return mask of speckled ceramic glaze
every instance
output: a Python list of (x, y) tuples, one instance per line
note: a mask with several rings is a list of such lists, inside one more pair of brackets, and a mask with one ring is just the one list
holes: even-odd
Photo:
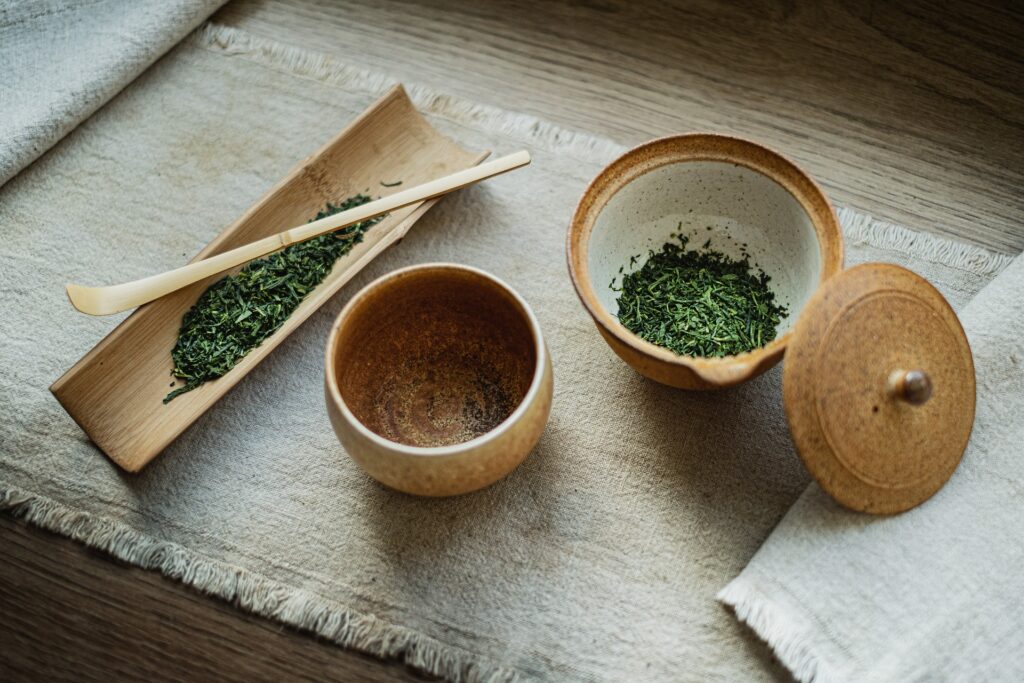
[[(842, 236), (833, 210), (820, 188), (797, 165), (758, 144), (733, 137), (709, 134), (689, 134), (656, 139), (633, 149), (611, 163), (589, 184), (572, 218), (567, 243), (570, 274), (579, 297), (613, 350), (641, 374), (668, 385), (689, 389), (708, 389), (732, 386), (764, 372), (782, 357), (790, 332), (803, 307), (820, 285), (842, 268)], [(753, 264), (767, 273), (778, 301), (789, 309), (774, 341), (749, 353), (718, 359), (681, 356), (639, 338), (617, 321), (617, 294), (610, 285), (624, 265), (626, 273), (641, 267), (651, 249), (658, 251), (675, 233), (690, 237), (690, 248), (703, 246), (710, 238), (712, 248), (738, 258), (745, 246)], [(631, 267), (631, 257), (640, 255)]]
[(913, 272), (892, 264), (868, 263), (846, 270), (818, 290), (797, 325), (783, 372), (784, 406), (797, 452), (820, 487), (846, 507), (875, 514), (892, 514), (912, 508), (935, 494), (949, 479), (959, 465), (973, 428), (976, 400), (976, 380), (972, 353), (966, 334), (951, 306), (934, 286)]
[(356, 295), (338, 316), (327, 345), (325, 387), (328, 412), (334, 429), (349, 455), (370, 475), (394, 489), (421, 495), (454, 495), (479, 489), (506, 475), (524, 459), (539, 439), (550, 413), (553, 385), (550, 359), (535, 316), (523, 299), (500, 280), (476, 269), (449, 264), (430, 264), (398, 270), (377, 280)]

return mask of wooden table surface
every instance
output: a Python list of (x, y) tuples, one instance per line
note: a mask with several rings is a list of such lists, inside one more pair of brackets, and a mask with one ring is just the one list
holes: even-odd
[[(794, 2), (790, 0), (735, 3), (696, 0), (670, 7), (658, 3), (581, 0), (554, 3), (416, 0), (406, 2), (283, 0), (234, 0), (214, 20), (459, 96), (532, 114), (567, 127), (601, 134), (629, 144), (676, 131), (713, 130), (752, 137), (793, 157), (817, 178), (834, 201), (891, 221), (1013, 253), (1024, 248), (1024, 7), (1014, 2)], [(0, 516), (0, 680), (343, 680), (417, 680), (402, 666), (382, 663), (250, 616), (153, 573), (119, 565), (76, 544)]]

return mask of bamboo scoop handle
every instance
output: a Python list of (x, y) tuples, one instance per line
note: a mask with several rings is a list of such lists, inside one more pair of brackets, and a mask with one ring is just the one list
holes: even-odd
[(109, 315), (144, 304), (211, 276), (283, 248), (398, 209), (443, 195), (488, 178), (530, 164), (530, 154), (525, 151), (520, 151), (428, 182), (362, 205), (280, 233), (179, 268), (131, 282), (102, 287), (89, 287), (73, 284), (66, 285), (67, 294), (73, 306), (79, 311), (92, 315)]

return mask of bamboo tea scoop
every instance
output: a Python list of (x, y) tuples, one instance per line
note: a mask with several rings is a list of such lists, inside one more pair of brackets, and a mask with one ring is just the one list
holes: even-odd
[(107, 315), (127, 310), (154, 300), (201, 280), (271, 253), (289, 245), (307, 240), (381, 215), (407, 206), (438, 197), (486, 179), (530, 164), (530, 154), (525, 151), (520, 151), (434, 180), (333, 215), (306, 224), (179, 268), (138, 280), (111, 286), (95, 287), (68, 284), (65, 289), (72, 304), (79, 311), (92, 315)]

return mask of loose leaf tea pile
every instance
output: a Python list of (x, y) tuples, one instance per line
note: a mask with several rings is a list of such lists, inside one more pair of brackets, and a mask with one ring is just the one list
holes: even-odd
[[(186, 383), (163, 398), (165, 403), (205, 382), (223, 376), (242, 358), (279, 328), (308, 294), (326, 278), (337, 259), (348, 253), (370, 227), (380, 221), (378, 217), (288, 247), (267, 257), (250, 262), (236, 274), (226, 276), (209, 287), (184, 317), (172, 355), (174, 364), (173, 375)], [(337, 205), (329, 204), (312, 220), (317, 220), (366, 203), (372, 198), (361, 194), (350, 197)]]
[(668, 242), (659, 253), (653, 252), (639, 270), (623, 276), (618, 302), (620, 323), (642, 338), (684, 356), (721, 357), (746, 352), (762, 346), (775, 338), (777, 325), (787, 311), (775, 302), (775, 297), (768, 285), (770, 278), (762, 271), (754, 275), (747, 256), (738, 261), (708, 248), (710, 241), (701, 251), (687, 250), (687, 237), (679, 236), (678, 243)]

